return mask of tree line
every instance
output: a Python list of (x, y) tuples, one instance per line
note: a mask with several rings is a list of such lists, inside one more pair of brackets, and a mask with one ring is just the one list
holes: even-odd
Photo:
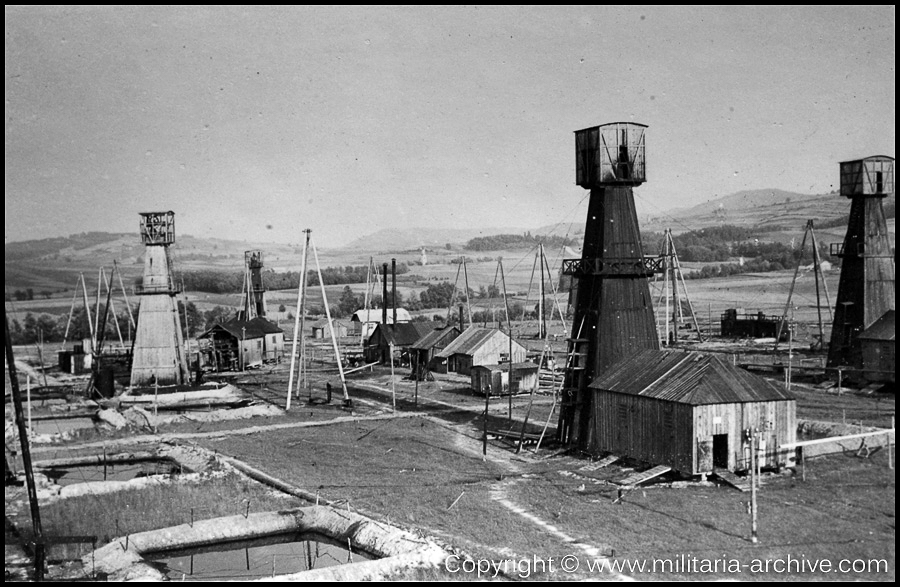
[(576, 240), (564, 237), (545, 235), (532, 235), (529, 231), (522, 234), (501, 234), (470, 239), (464, 246), (465, 250), (478, 251), (484, 251), (505, 250), (521, 248), (530, 248), (541, 243), (548, 247), (560, 247), (574, 244)]

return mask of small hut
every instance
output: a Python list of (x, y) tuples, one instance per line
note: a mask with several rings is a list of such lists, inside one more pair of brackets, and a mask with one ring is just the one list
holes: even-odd
[(473, 366), (471, 370), (471, 389), (478, 394), (493, 396), (535, 392), (538, 387), (538, 364), (528, 362), (511, 364), (507, 363), (491, 365), (481, 365)]
[(235, 318), (214, 326), (198, 336), (198, 340), (209, 340), (202, 361), (206, 367), (216, 371), (242, 370), (253, 367), (259, 367), (265, 362), (279, 362), (284, 354), (284, 335), (282, 329), (265, 319), (258, 317), (248, 321)]
[(471, 375), (471, 368), (477, 365), (499, 364), (510, 361), (510, 347), (512, 347), (512, 361), (518, 363), (524, 362), (526, 358), (526, 348), (514, 340), (510, 346), (510, 336), (496, 328), (489, 328), (470, 326), (444, 349), (435, 354), (435, 370), (442, 373), (454, 372), (464, 375)]
[(750, 461), (748, 430), (758, 430), (760, 463), (763, 467), (778, 467), (789, 464), (789, 453), (779, 450), (779, 446), (796, 441), (796, 403), (793, 397), (776, 385), (761, 377), (734, 366), (717, 356), (693, 352), (645, 350), (615, 363), (589, 386), (592, 392), (592, 421), (587, 442), (590, 453), (606, 452), (672, 468), (686, 474), (707, 474), (718, 468), (734, 471), (748, 469)]

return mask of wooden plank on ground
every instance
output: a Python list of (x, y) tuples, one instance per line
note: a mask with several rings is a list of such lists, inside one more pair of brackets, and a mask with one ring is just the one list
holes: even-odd
[(619, 481), (616, 481), (617, 484), (625, 486), (635, 486), (641, 483), (643, 483), (670, 471), (671, 467), (660, 465), (645, 471), (635, 473)]
[(598, 461), (593, 462), (578, 469), (579, 471), (584, 472), (588, 472), (595, 471), (610, 465), (619, 460), (620, 457), (615, 455), (610, 455)]
[(728, 484), (743, 492), (747, 492), (751, 490), (751, 482), (749, 477), (740, 477), (733, 472), (726, 469), (716, 468), (713, 473)]

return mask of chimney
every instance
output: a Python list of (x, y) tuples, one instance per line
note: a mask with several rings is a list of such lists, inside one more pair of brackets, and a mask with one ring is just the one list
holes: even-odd
[(388, 291), (387, 270), (388, 266), (387, 263), (383, 263), (383, 269), (382, 273), (383, 281), (383, 289), (382, 312), (382, 324), (387, 324), (387, 313)]
[(392, 257), (392, 298), (391, 298), (393, 314), (393, 321), (395, 325), (397, 322), (397, 315), (396, 292), (396, 259)]
[(460, 304), (459, 307), (459, 318), (460, 330), (461, 332), (465, 330), (464, 313), (464, 308), (462, 304)]

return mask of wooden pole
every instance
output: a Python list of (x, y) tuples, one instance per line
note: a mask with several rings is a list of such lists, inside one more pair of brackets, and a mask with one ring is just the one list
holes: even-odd
[(352, 407), (352, 402), (350, 398), (344, 374), (343, 366), (337, 341), (335, 335), (323, 279), (316, 248), (314, 242), (310, 241), (316, 263), (319, 280), (328, 323), (334, 352), (337, 363), (343, 391), (343, 402), (345, 407)]
[[(309, 231), (305, 229), (306, 237), (304, 244), (304, 250), (302, 259), (301, 272), (298, 288), (296, 311), (293, 336), (288, 391), (286, 401), (286, 410), (290, 410), (294, 379), (295, 367), (297, 357), (298, 337), (301, 333), (301, 319), (304, 309), (304, 290), (306, 279), (306, 254), (309, 241)], [(298, 391), (300, 385), (299, 376), (298, 378)], [(301, 363), (301, 372), (302, 370), (302, 361)]]
[(510, 313), (504, 272), (501, 259), (498, 263), (503, 287), (503, 292), (509, 336), (509, 355), (508, 390), (507, 388), (509, 402), (508, 417), (509, 425), (512, 426), (512, 390), (513, 368), (513, 334), (511, 326), (511, 317)]
[(668, 243), (668, 237), (669, 229), (665, 230), (664, 260), (665, 264), (664, 291), (663, 297), (665, 306), (664, 321), (664, 343), (667, 347), (670, 341), (669, 332), (669, 275), (670, 263)]
[(750, 431), (751, 436), (750, 440), (751, 450), (751, 541), (754, 545), (758, 542), (757, 531), (757, 525), (758, 521), (757, 516), (757, 484), (758, 482), (756, 469), (756, 462), (758, 458), (756, 445), (757, 441), (755, 429)]
[(128, 299), (127, 294), (122, 278), (121, 273), (118, 269), (116, 261), (114, 259), (114, 269), (118, 277), (119, 283), (122, 290), (125, 303), (128, 313), (129, 319), (132, 329), (136, 329), (136, 326), (131, 308)]
[[(833, 313), (826, 281), (821, 269), (820, 260), (815, 232), (813, 227), (811, 225), (810, 230), (811, 240), (814, 252), (814, 264), (816, 262), (817, 276), (821, 276), (823, 289), (826, 299), (826, 303), (829, 313), (829, 321), (833, 323)], [(810, 220), (810, 224), (814, 221)], [(817, 297), (817, 305), (818, 303), (818, 295)], [(824, 345), (824, 339), (823, 341), (823, 347)]]
[(682, 289), (698, 335), (699, 342), (703, 342), (703, 338), (694, 307), (688, 293), (683, 271), (680, 264), (673, 240), (672, 239), (671, 245), (674, 268), (681, 281)]
[(5, 348), (8, 372), (15, 413), (16, 423), (21, 445), (23, 466), (25, 472), (32, 522), (35, 570), (35, 581), (42, 581), (44, 576), (44, 541), (37, 495), (26, 426), (20, 390), (15, 365), (7, 315), (4, 312), (5, 334)]
[(469, 292), (469, 285), (467, 273), (466, 258), (463, 254), (462, 260), (464, 279), (466, 300), (468, 315), (468, 324), (472, 326), (472, 319), (471, 302)]
[(30, 384), (30, 375), (28, 375), (26, 381), (27, 403), (27, 435), (29, 446), (31, 446), (31, 440), (33, 432), (32, 419), (31, 385)]
[[(77, 300), (78, 292), (78, 283), (76, 283), (76, 287), (73, 293), (73, 297), (72, 302), (70, 306), (70, 310), (67, 321), (63, 339), (62, 344), (63, 351), (68, 338), (68, 335), (71, 323), (72, 318), (74, 313), (74, 307)], [(79, 281), (83, 276), (83, 274), (80, 274)]]
[(784, 322), (788, 319), (788, 310), (789, 310), (796, 282), (802, 262), (802, 255), (805, 248), (806, 239), (809, 232), (808, 224), (801, 243), (797, 266), (790, 287), (788, 297), (781, 319), (778, 323), (778, 327), (776, 333), (774, 350), (777, 350)]
[(414, 406), (417, 410), (418, 404), (418, 387), (419, 383), (418, 364), (417, 367), (417, 371), (415, 379), (415, 389), (414, 402)]
[[(887, 441), (888, 463), (889, 469), (894, 470), (893, 459), (892, 446), (891, 442), (891, 438), (889, 435)], [(895, 418), (893, 415), (891, 418), (891, 430), (895, 430)]]
[(94, 328), (91, 316), (91, 312), (89, 304), (87, 291), (86, 288), (86, 282), (83, 273), (79, 275), (81, 275), (81, 280), (83, 296), (83, 300), (85, 308), (85, 312), (88, 322), (89, 330), (91, 341), (93, 346), (95, 342), (95, 337)]

